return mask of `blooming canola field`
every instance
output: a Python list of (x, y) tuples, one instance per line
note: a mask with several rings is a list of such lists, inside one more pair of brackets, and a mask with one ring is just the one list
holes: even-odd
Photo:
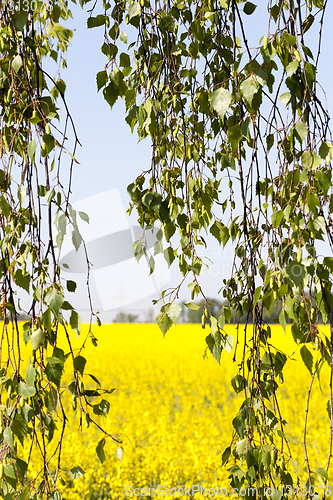
[[(199, 325), (179, 325), (171, 329), (164, 338), (156, 325), (144, 324), (113, 324), (95, 328), (94, 332), (98, 339), (98, 346), (94, 347), (89, 340), (81, 353), (87, 360), (84, 378), (85, 387), (92, 388), (97, 387), (89, 374), (96, 376), (104, 389), (116, 389), (112, 394), (104, 396), (111, 404), (108, 417), (97, 417), (97, 421), (104, 429), (122, 442), (123, 454), (111, 439), (107, 438), (105, 448), (106, 459), (102, 466), (96, 454), (96, 446), (103, 437), (103, 433), (92, 425), (87, 429), (79, 430), (79, 410), (74, 421), (68, 425), (63, 447), (61, 476), (65, 483), (61, 488), (64, 498), (76, 500), (119, 499), (127, 498), (144, 488), (160, 488), (164, 498), (171, 497), (166, 488), (200, 485), (205, 488), (224, 487), (230, 489), (227, 468), (221, 466), (221, 455), (231, 441), (233, 428), (231, 423), (243, 400), (242, 394), (235, 394), (229, 381), (237, 372), (237, 366), (232, 361), (233, 353), (222, 352), (220, 366), (210, 354), (204, 360), (206, 331)], [(303, 429), (307, 394), (311, 376), (299, 357), (298, 350), (290, 334), (275, 325), (272, 342), (289, 355), (284, 371), (285, 384), (278, 392), (281, 412), (287, 422), (285, 429), (300, 475), (305, 473), (303, 442)], [(312, 468), (326, 466), (329, 447), (329, 420), (326, 408), (328, 397), (328, 370), (322, 369), (322, 393), (316, 379), (312, 390), (308, 427), (308, 452)], [(80, 466), (86, 473), (77, 479), (71, 479), (67, 471), (75, 466)], [(64, 388), (72, 381), (66, 372), (61, 382)], [(236, 335), (236, 327), (228, 326), (227, 333)], [(68, 413), (71, 414), (71, 396), (68, 391)]]

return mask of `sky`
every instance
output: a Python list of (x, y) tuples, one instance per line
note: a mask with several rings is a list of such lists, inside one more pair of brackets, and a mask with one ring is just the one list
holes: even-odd
[[(138, 143), (136, 134), (131, 135), (130, 128), (125, 121), (125, 107), (123, 101), (119, 100), (111, 111), (102, 94), (97, 92), (96, 83), (96, 74), (104, 68), (106, 59), (100, 50), (103, 40), (103, 28), (98, 28), (87, 30), (86, 25), (87, 13), (74, 4), (71, 8), (73, 17), (67, 24), (74, 32), (72, 44), (68, 52), (67, 69), (61, 70), (62, 76), (66, 83), (66, 100), (73, 118), (82, 147), (78, 149), (76, 156), (79, 163), (74, 170), (72, 194), (72, 202), (83, 209), (94, 203), (98, 204), (99, 194), (113, 189), (118, 206), (122, 202), (125, 211), (128, 207), (129, 199), (125, 188), (144, 170), (148, 170), (150, 163), (150, 144), (148, 139)], [(230, 245), (223, 249), (218, 246), (212, 237), (207, 237), (208, 248), (205, 254), (214, 262), (209, 269), (203, 270), (202, 283), (209, 297), (215, 297), (222, 284), (222, 279), (229, 277), (234, 248)], [(142, 284), (145, 290), (139, 300), (121, 305), (106, 313), (101, 294), (108, 293), (104, 283), (103, 290), (100, 294), (94, 278), (91, 285), (95, 307), (101, 311), (101, 318), (105, 321), (112, 321), (117, 312), (126, 311), (141, 315), (140, 319), (151, 317), (152, 299), (158, 297), (156, 279), (153, 294), (143, 296), (150, 290)], [(327, 93), (328, 109), (333, 107), (331, 49), (333, 45), (333, 32), (328, 21), (333, 18), (333, 5), (328, 1), (318, 79)], [(101, 205), (100, 217), (104, 220), (109, 232), (131, 229), (133, 237), (133, 226), (137, 225), (135, 214), (130, 218), (114, 215), (112, 223), (108, 210)], [(249, 34), (250, 48), (259, 44), (258, 33), (263, 33), (264, 24), (267, 14), (259, 7), (254, 15), (250, 17), (246, 28)], [(130, 266), (121, 278), (118, 271), (110, 274), (110, 284), (116, 280), (128, 280), (128, 273), (132, 273), (133, 286), (139, 289), (143, 274), (130, 271)], [(180, 277), (174, 268), (169, 274), (164, 267), (161, 272), (163, 287), (176, 286)], [(79, 293), (74, 303), (86, 316), (87, 303)], [(72, 276), (65, 272), (63, 276), (78, 280), (80, 290), (84, 288), (85, 280), (84, 274)], [(189, 294), (185, 287), (180, 296), (182, 300), (189, 300)], [(123, 221), (123, 226), (115, 229), (113, 223), (118, 218)], [(96, 230), (95, 237), (103, 236)], [(101, 196), (99, 200), (105, 200), (109, 197)], [(94, 228), (88, 237), (93, 238)], [(92, 196), (96, 197), (88, 201), (83, 201)], [(314, 38), (308, 45), (316, 43)], [(121, 200), (117, 197), (117, 189)], [(258, 30), (258, 25), (263, 28)]]

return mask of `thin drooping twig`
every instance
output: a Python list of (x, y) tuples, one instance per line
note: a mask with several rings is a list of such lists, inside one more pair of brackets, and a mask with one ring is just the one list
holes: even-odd
[(312, 374), (310, 383), (307, 395), (306, 403), (305, 416), (304, 424), (303, 441), (304, 452), (305, 456), (305, 460), (307, 468), (308, 479), (309, 483), (309, 488), (311, 485), (311, 472), (307, 448), (307, 428), (309, 409), (310, 403), (310, 399), (313, 382), (317, 371), (313, 371)]

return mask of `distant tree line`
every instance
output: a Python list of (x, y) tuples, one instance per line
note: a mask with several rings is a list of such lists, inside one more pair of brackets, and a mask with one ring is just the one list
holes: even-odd
[[(203, 311), (204, 300), (195, 302), (200, 308), (198, 310), (183, 308), (182, 312), (179, 319), (179, 322), (186, 323), (201, 323)], [(267, 323), (279, 323), (279, 316), (283, 306), (281, 300), (276, 300), (269, 312), (263, 307), (263, 321)], [(207, 298), (207, 302), (210, 304), (211, 314), (217, 318), (223, 313), (223, 307), (228, 305), (227, 301), (220, 302), (215, 299)], [(252, 320), (246, 313), (240, 316), (239, 313), (232, 309), (230, 324), (244, 324), (247, 322), (251, 324)], [(323, 324), (324, 322), (320, 313), (318, 319), (318, 323)], [(289, 318), (286, 318), (286, 322), (290, 323)], [(301, 297), (299, 297), (300, 301)]]
[[(139, 315), (123, 311), (117, 313), (113, 321), (115, 323), (155, 323), (155, 317), (153, 309), (148, 309), (145, 314), (145, 315), (141, 320)], [(204, 300), (193, 302), (199, 308), (195, 309), (183, 307), (177, 323), (200, 324), (202, 319)], [(283, 306), (281, 300), (276, 300), (269, 312), (263, 307), (263, 321), (269, 324), (278, 323), (280, 314)], [(224, 307), (228, 305), (226, 300), (222, 301), (212, 298), (207, 298), (210, 308), (212, 316), (218, 318), (222, 313)], [(240, 316), (239, 313), (232, 309), (230, 324), (244, 324), (247, 322), (252, 322), (252, 319), (248, 317), (246, 313)], [(318, 323), (323, 324), (321, 313), (318, 317)], [(290, 323), (289, 318), (286, 318), (286, 322)], [(298, 300), (302, 300), (300, 296)]]

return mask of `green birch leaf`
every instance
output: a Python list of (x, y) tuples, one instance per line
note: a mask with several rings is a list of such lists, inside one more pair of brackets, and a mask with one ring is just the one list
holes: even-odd
[(97, 378), (92, 374), (88, 374), (92, 379), (93, 380), (100, 386), (101, 386), (101, 384)]
[(241, 126), (238, 124), (228, 127), (228, 138), (233, 151), (234, 152), (237, 150), (240, 140), (241, 142), (242, 136)]
[(70, 318), (70, 324), (74, 332), (75, 332), (77, 336), (78, 338), (80, 334), (81, 324), (81, 319), (79, 314), (74, 310), (72, 310)]
[(312, 353), (308, 350), (306, 346), (305, 345), (301, 348), (300, 352), (302, 359), (305, 365), (311, 374), (312, 374), (313, 358), (313, 357)]
[(36, 142), (34, 138), (28, 145), (27, 148), (27, 152), (29, 156), (32, 160), (34, 160), (36, 148)]
[(4, 73), (0, 67), (0, 89), (2, 89), (4, 87), (6, 79), (7, 79), (7, 76), (5, 72)]
[(287, 92), (283, 94), (279, 97), (279, 98), (282, 104), (286, 106), (290, 103), (291, 98), (291, 94)]
[(55, 190), (53, 187), (52, 189), (48, 190), (45, 195), (45, 198), (48, 204), (49, 205), (54, 197), (55, 195)]
[(301, 120), (299, 120), (296, 124), (294, 128), (295, 132), (296, 132), (296, 136), (300, 143), (301, 144), (306, 139), (307, 135), (307, 127), (303, 121)]
[(78, 370), (83, 377), (84, 370), (86, 363), (86, 359), (80, 355), (75, 358), (74, 359), (74, 370)]
[(297, 71), (299, 64), (300, 63), (296, 60), (292, 60), (285, 68), (287, 73), (291, 76)]
[(16, 11), (12, 17), (12, 20), (14, 25), (17, 30), (18, 31), (22, 32), (24, 30), (23, 29), (27, 23), (28, 19), (28, 12), (23, 10), (18, 10), (20, 11)]
[(23, 383), (24, 382), (19, 382), (18, 387), (18, 394), (20, 394), (23, 398), (27, 399), (30, 397), (34, 396), (36, 393), (35, 387), (28, 387), (27, 384)]
[(58, 79), (56, 83), (58, 88), (62, 95), (63, 93), (64, 95), (66, 88), (66, 84), (62, 79)]
[[(244, 438), (245, 424), (243, 416), (240, 414), (239, 414), (232, 420), (232, 424), (237, 433), (242, 440)], [(240, 470), (240, 468), (236, 465), (232, 466), (234, 467)], [(230, 470), (229, 468), (228, 471)]]
[(320, 157), (313, 151), (307, 151), (303, 153), (302, 158), (304, 166), (308, 168), (309, 169), (313, 170), (319, 167), (320, 166), (322, 161)]
[(216, 343), (212, 335), (212, 333), (205, 338), (206, 342), (207, 345), (210, 351), (213, 356), (217, 361), (220, 365), (220, 362), (222, 350), (223, 349), (221, 343)]
[(321, 205), (318, 197), (316, 194), (311, 194), (311, 192), (309, 190), (306, 194), (307, 203), (310, 210), (311, 211), (315, 214), (317, 214), (317, 210), (316, 207)]
[(140, 3), (137, 2), (130, 5), (128, 11), (128, 19), (129, 23), (138, 28), (139, 24), (139, 21), (141, 12), (141, 8)]
[(53, 312), (58, 313), (62, 305), (64, 297), (63, 297), (62, 293), (53, 288), (47, 292), (44, 298), (44, 300), (45, 304), (49, 306)]
[(282, 327), (283, 327), (284, 331), (286, 331), (286, 324), (285, 313), (283, 309), (282, 309), (279, 315), (279, 322)]
[(277, 432), (278, 435), (282, 438), (287, 440), (287, 435), (286, 437), (285, 433), (278, 429)]
[(282, 496), (282, 491), (281, 493), (280, 489), (276, 488), (274, 491), (272, 498), (272, 500), (280, 500)]
[(255, 95), (258, 91), (260, 87), (260, 86), (256, 78), (255, 78), (251, 75), (245, 80), (241, 83), (240, 88), (241, 93), (245, 101), (251, 106), (252, 106), (252, 102)]
[[(308, 182), (308, 173), (306, 169), (304, 169), (301, 173), (300, 178), (300, 182), (304, 183)], [(290, 217), (291, 207), (292, 206), (288, 205), (285, 210), (285, 213), (287, 208), (290, 210), (289, 211), (289, 215)], [(287, 220), (289, 221), (289, 217)]]
[(146, 255), (146, 248), (144, 244), (143, 244), (141, 240), (138, 240), (134, 242), (133, 248), (133, 252), (137, 262), (139, 262), (141, 258), (145, 255)]
[(55, 388), (51, 385), (50, 386), (50, 390), (45, 392), (45, 403), (47, 407), (48, 411), (52, 413), (57, 411), (60, 405), (59, 401), (59, 397), (57, 392)]
[(14, 442), (12, 433), (10, 427), (6, 427), (3, 433), (3, 434), (4, 439), (6, 442), (10, 447), (12, 450), (14, 447)]
[(321, 467), (317, 468), (316, 467), (315, 472), (316, 472), (321, 476), (328, 481), (329, 479), (329, 478), (327, 470)]
[(223, 313), (218, 317), (218, 325), (221, 330), (223, 330), (225, 325), (225, 317)]
[(223, 88), (220, 88), (216, 90), (210, 95), (209, 99), (213, 107), (220, 117), (223, 122), (227, 110), (229, 107), (232, 101), (232, 96), (228, 90)]
[(30, 281), (31, 277), (29, 273), (27, 272), (25, 273), (21, 270), (23, 269), (18, 269), (15, 274), (15, 276), (14, 280), (16, 284), (25, 290), (29, 293), (30, 287)]
[(56, 490), (52, 492), (49, 497), (49, 500), (62, 500), (62, 496), (60, 492)]
[(163, 336), (165, 335), (168, 330), (169, 330), (173, 323), (171, 319), (167, 314), (168, 313), (160, 313), (156, 318), (157, 323), (159, 327), (162, 332)]
[(52, 329), (51, 310), (50, 308), (47, 308), (42, 315), (42, 320), (43, 326), (47, 329), (48, 333), (51, 333)]
[(296, 262), (292, 261), (287, 265), (285, 269), (288, 277), (294, 282), (296, 286), (299, 286), (302, 282), (306, 274), (306, 270), (303, 265), (303, 264)]
[(32, 349), (35, 350), (42, 346), (44, 344), (45, 340), (45, 334), (41, 329), (37, 329), (31, 336), (31, 339)]
[(55, 145), (55, 142), (53, 136), (48, 134), (44, 134), (43, 136), (42, 151), (42, 156), (46, 156), (47, 155), (51, 152)]
[(104, 15), (101, 14), (94, 17), (93, 16), (89, 18), (88, 17), (87, 24), (88, 29), (105, 25), (107, 17)]
[(153, 257), (154, 256), (150, 256), (149, 261), (149, 276), (154, 272), (155, 268), (155, 261)]
[(121, 53), (120, 56), (120, 66), (124, 68), (129, 67), (130, 67), (130, 58), (128, 54), (126, 53)]
[(326, 231), (326, 223), (324, 217), (320, 216), (317, 217), (317, 218), (313, 220), (313, 222), (314, 226), (317, 231), (321, 231), (323, 233), (327, 232)]
[(230, 234), (227, 226), (223, 225), (221, 228), (221, 237), (223, 248), (225, 247), (227, 243), (230, 238)]
[(75, 291), (77, 287), (77, 286), (76, 282), (75, 282), (71, 280), (67, 280), (66, 284), (67, 288), (68, 291), (71, 292), (75, 292)]
[(246, 15), (250, 15), (254, 12), (257, 7), (257, 5), (256, 5), (251, 2), (246, 2), (244, 6), (243, 10)]
[(302, 45), (302, 47), (304, 54), (308, 56), (309, 57), (314, 60), (313, 54), (310, 48), (304, 45)]
[(15, 57), (12, 61), (12, 67), (15, 72), (15, 73), (19, 73), (18, 72), (21, 67), (23, 63), (21, 56), (19, 54), (15, 56)]
[(218, 328), (218, 324), (217, 319), (213, 316), (211, 316), (210, 319), (210, 325), (212, 333), (214, 334)]
[(222, 347), (229, 355), (232, 350), (234, 342), (234, 337), (231, 335), (228, 334), (223, 337), (222, 336), (221, 343)]
[(132, 3), (129, 7), (128, 12), (129, 20), (130, 20), (134, 17), (136, 17), (140, 15), (141, 13), (141, 8), (140, 3), (136, 2), (138, 3)]
[(175, 224), (170, 222), (170, 223), (165, 224), (163, 228), (164, 230), (164, 234), (167, 241), (170, 241), (171, 238), (174, 234), (176, 230), (176, 228)]
[(63, 365), (59, 363), (54, 364), (48, 362), (45, 368), (45, 372), (49, 380), (55, 384), (59, 387), (63, 371)]
[(171, 247), (167, 247), (163, 252), (164, 257), (168, 265), (168, 267), (170, 267), (172, 263), (175, 259), (175, 257), (173, 249)]
[(319, 155), (325, 162), (327, 166), (331, 161), (333, 156), (333, 145), (323, 141), (319, 149)]
[(262, 287), (263, 286), (260, 286), (255, 289), (255, 290), (253, 302), (253, 306), (254, 308), (257, 303), (261, 295)]
[(285, 300), (285, 310), (289, 318), (295, 320), (294, 309), (294, 307), (295, 299), (294, 299), (289, 295), (288, 295)]
[(36, 373), (36, 372), (35, 368), (31, 365), (30, 364), (27, 370), (25, 379), (28, 386), (33, 386), (34, 384)]
[(106, 85), (108, 79), (107, 74), (105, 70), (98, 72), (96, 76), (97, 90), (98, 91), (103, 87)]
[(128, 35), (126, 33), (120, 32), (120, 41), (126, 44), (127, 44), (128, 39)]
[(326, 174), (324, 170), (318, 170), (315, 176), (319, 183), (325, 195), (327, 195), (328, 192), (331, 187), (331, 181), (327, 174)]
[(247, 443), (247, 439), (246, 438), (242, 440), (237, 442), (235, 445), (235, 449), (237, 453), (239, 456), (242, 455), (246, 447)]
[(220, 244), (221, 242), (221, 227), (222, 223), (219, 221), (215, 221), (211, 227), (210, 228), (210, 233), (217, 239)]
[(85, 472), (80, 466), (76, 466), (69, 470), (69, 474), (72, 479), (76, 479), (80, 477), (85, 474)]
[(175, 325), (177, 325), (178, 319), (181, 313), (182, 309), (182, 307), (178, 304), (173, 303), (168, 307), (167, 307), (165, 311), (166, 313)]
[(264, 468), (266, 471), (268, 470), (271, 463), (271, 451), (269, 450), (265, 450), (262, 455), (262, 458), (261, 463), (263, 464)]
[(63, 361), (58, 358), (59, 357), (53, 356), (49, 356), (51, 357), (47, 357), (46, 360), (50, 365), (59, 364), (63, 365)]
[(195, 310), (199, 310), (202, 306), (203, 305), (199, 305), (193, 302), (188, 302), (190, 303), (184, 303), (184, 304), (188, 309)]
[(224, 451), (222, 455), (222, 466), (224, 466), (227, 462), (231, 454), (231, 448), (229, 445)]
[(316, 68), (314, 65), (309, 62), (305, 62), (305, 66), (304, 66), (307, 83), (308, 84), (310, 88), (312, 88), (315, 80)]
[(268, 313), (269, 313), (274, 303), (274, 297), (273, 292), (272, 290), (268, 290), (263, 296), (262, 301), (263, 306), (267, 309)]
[(93, 406), (93, 413), (97, 415), (100, 415), (107, 416), (108, 413), (110, 408), (110, 403), (106, 400), (102, 399), (102, 401), (97, 404)]
[[(23, 483), (26, 473), (28, 466), (26, 462), (17, 457), (16, 456), (15, 460), (18, 473), (20, 481)], [(29, 488), (28, 486), (28, 491), (26, 490), (25, 489), (26, 493), (23, 493), (22, 496), (19, 497), (19, 500), (26, 500), (27, 497), (29, 497)]]
[(80, 247), (82, 242), (82, 238), (80, 234), (77, 230), (78, 229), (73, 229), (72, 234), (72, 242), (76, 250), (76, 252), (78, 251)]
[(103, 90), (103, 95), (105, 99), (108, 103), (110, 105), (111, 109), (117, 100), (119, 96), (119, 92), (117, 86), (112, 82), (110, 82)]
[(105, 443), (105, 439), (102, 439), (98, 444), (96, 448), (96, 452), (99, 459), (102, 464), (104, 464), (106, 458), (105, 456), (104, 447)]
[(230, 237), (229, 229), (223, 223), (219, 221), (215, 221), (211, 227), (210, 228), (210, 233), (217, 239), (220, 244), (221, 242), (224, 248), (225, 246), (228, 241)]
[(291, 34), (286, 31), (285, 31), (283, 35), (285, 39), (286, 40), (287, 40), (290, 45), (293, 46), (294, 46), (296, 42), (296, 38), (295, 36)]
[(328, 267), (328, 268), (333, 274), (333, 257), (325, 257), (323, 261), (323, 265), (326, 267)]

